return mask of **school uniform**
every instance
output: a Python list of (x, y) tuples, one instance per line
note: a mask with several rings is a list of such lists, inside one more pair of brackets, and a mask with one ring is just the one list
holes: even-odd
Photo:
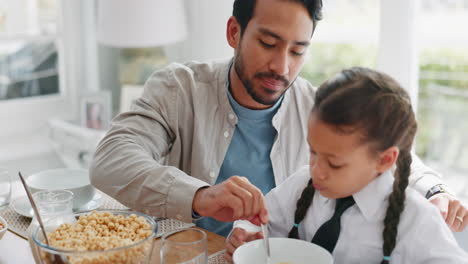
[[(398, 230), (396, 245), (391, 255), (390, 263), (397, 264), (463, 264), (468, 263), (468, 254), (460, 248), (437, 208), (431, 204), (415, 190), (408, 188), (406, 192), (405, 208), (401, 215)], [(378, 177), (353, 196), (355, 203), (342, 214), (340, 235), (333, 251), (334, 263), (339, 264), (380, 263), (383, 258), (383, 240), (382, 235), (384, 226), (383, 222), (388, 204), (388, 196), (392, 191), (394, 178), (393, 173), (390, 169)], [(297, 201), (310, 178), (308, 165), (290, 177), (283, 183), (274, 189), (266, 196), (266, 200), (269, 214), (269, 232), (271, 237), (286, 237), (294, 224), (294, 215)], [(314, 195), (313, 202), (299, 226), (298, 231), (300, 239), (310, 241), (321, 225), (330, 219), (334, 213), (336, 201), (322, 196), (317, 190)], [(233, 227), (240, 227), (252, 231), (259, 231), (258, 227), (246, 221), (236, 221)]]

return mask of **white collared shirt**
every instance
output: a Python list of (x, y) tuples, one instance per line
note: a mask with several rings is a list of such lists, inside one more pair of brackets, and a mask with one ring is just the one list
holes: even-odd
[[(396, 245), (391, 256), (390, 264), (407, 264), (459, 264), (468, 263), (468, 254), (460, 248), (438, 210), (418, 193), (409, 187), (406, 193), (405, 209), (401, 214)], [(394, 179), (391, 172), (387, 171), (369, 184), (359, 192), (352, 196), (357, 203), (345, 211), (341, 217), (341, 232), (335, 248), (333, 254), (335, 264), (381, 263), (383, 256), (383, 222), (388, 204), (387, 197), (391, 193)], [(310, 178), (308, 165), (290, 177), (282, 184), (270, 192), (266, 197), (270, 220), (269, 225), (269, 232), (272, 237), (287, 237), (294, 223), (294, 213), (296, 209), (296, 203)], [(333, 215), (335, 207), (335, 200), (326, 198), (315, 192), (312, 206), (308, 210), (304, 219), (299, 226), (299, 238), (310, 242), (318, 228)], [(234, 226), (253, 231), (259, 230), (247, 221), (237, 221)]]

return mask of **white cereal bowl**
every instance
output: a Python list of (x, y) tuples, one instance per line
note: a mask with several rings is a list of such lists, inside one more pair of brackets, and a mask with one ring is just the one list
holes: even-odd
[(3, 225), (5, 227), (1, 228), (0, 229), (0, 240), (1, 240), (3, 236), (4, 236), (6, 232), (8, 227), (7, 223), (4, 218), (3, 219), (0, 215), (0, 221)]
[[(270, 263), (275, 264), (308, 264), (312, 263), (317, 264), (333, 264), (333, 259), (330, 253), (321, 247), (310, 242), (296, 239), (286, 238), (269, 238), (270, 244), (271, 259)], [(266, 263), (266, 257), (263, 239), (252, 241), (243, 245), (236, 250), (233, 255), (233, 260), (235, 264)]]
[(77, 169), (61, 168), (59, 169), (45, 170), (29, 176), (26, 181), (32, 193), (40, 191), (63, 190), (70, 190), (73, 194), (73, 209), (77, 209), (83, 206), (87, 203), (91, 201), (95, 193), (95, 189), (91, 184), (89, 177), (88, 170), (82, 169)]

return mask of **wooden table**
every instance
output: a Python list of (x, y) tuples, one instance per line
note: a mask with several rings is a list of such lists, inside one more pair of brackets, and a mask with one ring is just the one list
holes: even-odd
[[(25, 264), (34, 263), (34, 259), (32, 255), (28, 241), (15, 233), (8, 230), (5, 235), (0, 241), (0, 264)], [(200, 229), (206, 232), (207, 236), (208, 255), (211, 255), (224, 249), (225, 238), (221, 236), (203, 229)], [(154, 244), (153, 257), (151, 263), (159, 263), (159, 252), (161, 244), (160, 239), (157, 239)], [(20, 185), (19, 181), (12, 184), (13, 193), (12, 194), (12, 200), (20, 195), (24, 195), (24, 191)]]
[[(34, 263), (34, 261), (29, 245), (28, 241), (12, 232), (8, 231), (0, 242), (0, 264), (5, 264), (9, 263), (16, 264), (25, 264)], [(221, 236), (203, 229), (199, 228), (198, 229), (205, 231), (207, 235), (208, 255), (211, 255), (224, 249), (225, 238)], [(153, 252), (153, 257), (151, 263), (158, 264), (160, 263), (159, 258), (159, 252), (161, 245), (161, 240), (157, 239), (155, 242)]]
[(28, 241), (17, 235), (9, 231), (7, 231), (5, 235), (0, 242), (0, 264), (5, 264), (10, 263), (12, 264), (16, 263), (20, 264), (24, 264), (35, 263), (29, 246)]
[[(221, 236), (201, 228), (195, 227), (198, 229), (205, 231), (207, 235), (208, 256), (209, 256), (220, 251), (224, 249), (225, 242), (225, 238)], [(153, 256), (151, 262), (153, 264), (159, 264), (160, 262), (160, 257), (158, 253), (160, 251), (161, 243), (161, 239), (157, 239), (154, 246), (153, 251)]]

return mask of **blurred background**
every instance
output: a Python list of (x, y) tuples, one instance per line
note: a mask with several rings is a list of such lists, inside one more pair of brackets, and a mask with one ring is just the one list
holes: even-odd
[[(225, 27), (232, 10), (232, 0), (186, 0), (120, 1), (90, 0), (0, 0), (0, 165), (15, 171), (21, 168), (26, 174), (54, 167), (87, 167), (94, 148), (113, 116), (126, 109), (133, 99), (141, 93), (141, 86), (153, 71), (170, 63), (231, 57), (233, 53), (225, 39)], [(418, 154), (427, 164), (443, 174), (450, 187), (464, 200), (468, 200), (468, 122), (465, 117), (468, 111), (468, 0), (430, 0), (418, 1), (396, 0), (324, 0), (324, 19), (318, 24), (302, 75), (316, 86), (346, 66), (365, 66), (379, 69), (392, 75), (406, 87), (412, 96), (419, 123), (416, 148)], [(130, 37), (124, 33), (132, 25), (135, 36)]]

